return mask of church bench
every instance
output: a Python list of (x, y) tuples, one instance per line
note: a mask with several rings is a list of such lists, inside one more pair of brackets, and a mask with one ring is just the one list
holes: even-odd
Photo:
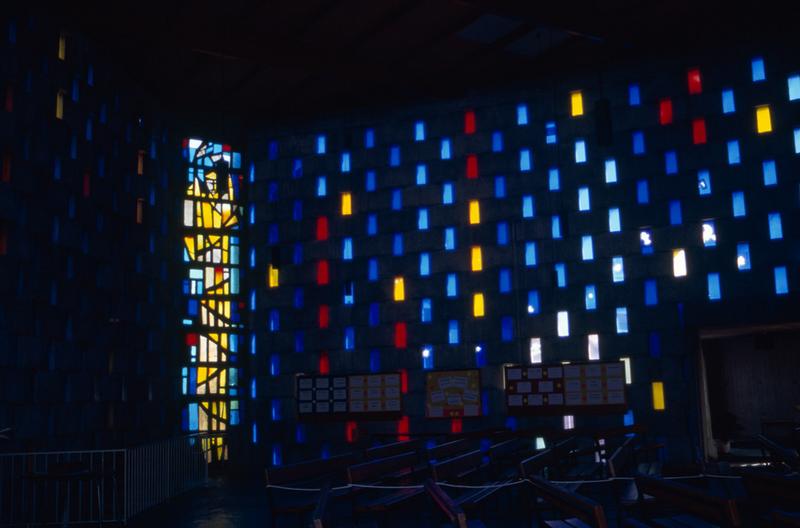
[(603, 506), (593, 500), (555, 484), (539, 476), (531, 476), (528, 481), (533, 493), (534, 500), (540, 500), (560, 513), (561, 519), (551, 520), (542, 519), (542, 508), (537, 508), (540, 524), (553, 528), (607, 528), (607, 523)]
[(355, 454), (345, 454), (324, 459), (318, 459), (280, 466), (265, 468), (265, 475), (270, 515), (273, 527), (280, 515), (302, 515), (312, 511), (317, 502), (318, 494), (311, 492), (283, 490), (270, 487), (275, 485), (308, 488), (320, 487), (326, 482), (330, 482), (336, 485), (346, 482), (346, 469), (361, 458)]
[[(692, 526), (701, 527), (710, 526), (737, 527), (744, 526), (736, 500), (710, 493), (702, 489), (674, 481), (640, 475), (635, 478), (639, 496), (638, 506), (643, 510), (649, 505), (646, 523), (667, 528), (674, 526)], [(646, 499), (647, 495), (653, 499)]]
[(452, 525), (457, 528), (485, 528), (485, 526), (481, 521), (468, 519), (463, 509), (435, 482), (429, 478), (425, 483), (425, 489), (429, 496), (442, 513), (444, 513)]

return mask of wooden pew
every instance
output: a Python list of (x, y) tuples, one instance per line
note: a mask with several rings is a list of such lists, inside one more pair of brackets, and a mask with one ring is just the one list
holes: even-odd
[(458, 528), (485, 528), (485, 526), (481, 521), (475, 520), (468, 520), (466, 515), (462, 508), (435, 482), (431, 478), (425, 481), (425, 490), (434, 502), (436, 506), (440, 509), (454, 526)]
[(570, 437), (561, 440), (555, 444), (527, 458), (520, 461), (518, 466), (519, 476), (524, 479), (534, 476), (542, 475), (546, 470), (558, 467), (563, 463), (563, 459), (566, 457), (570, 447), (574, 443), (574, 438)]
[(381, 459), (413, 451), (416, 452), (423, 448), (423, 442), (420, 438), (419, 439), (411, 440), (392, 443), (373, 447), (366, 449), (365, 454), (365, 460), (372, 460)]
[(758, 435), (757, 438), (763, 449), (767, 451), (774, 462), (782, 463), (794, 470), (800, 470), (800, 456), (795, 449), (787, 448), (770, 439), (763, 435)]
[(640, 475), (635, 478), (641, 505), (646, 502), (653, 502), (645, 499), (645, 495), (652, 497), (656, 506), (666, 507), (667, 512), (649, 513), (646, 523), (661, 527), (684, 526), (707, 526), (708, 522), (729, 528), (744, 526), (737, 504), (733, 499), (712, 494), (698, 488), (674, 481)]
[(463, 438), (433, 446), (426, 451), (428, 461), (439, 461), (474, 450), (479, 443), (474, 439)]
[(431, 463), (431, 476), (435, 482), (449, 481), (452, 482), (460, 482), (469, 477), (474, 475), (485, 467), (483, 463), (484, 455), (482, 451), (475, 450), (470, 452), (438, 462)]
[[(508, 483), (512, 479), (502, 479), (498, 481), (491, 481), (489, 477), (491, 462), (486, 463), (484, 454), (480, 449), (442, 461), (431, 464), (431, 480), (437, 484), (443, 483), (454, 484), (501, 484)], [(487, 502), (491, 497), (495, 497), (504, 488), (496, 487), (486, 487), (488, 488), (454, 489), (448, 488), (447, 494), (451, 497), (454, 504), (465, 510), (476, 510)]]
[(754, 518), (771, 518), (773, 511), (781, 511), (782, 517), (786, 517), (786, 522), (790, 521), (792, 517), (800, 515), (800, 476), (795, 475), (791, 476), (763, 472), (745, 471), (742, 475), (743, 482), (748, 498), (748, 504)]
[(614, 478), (624, 475), (627, 468), (635, 464), (635, 454), (634, 447), (636, 438), (632, 436), (625, 439), (622, 444), (615, 449), (609, 457), (607, 461), (607, 469), (609, 477)]
[(276, 489), (268, 486), (273, 485), (304, 487), (320, 487), (326, 482), (330, 482), (334, 485), (340, 484), (346, 481), (346, 471), (349, 466), (357, 462), (361, 458), (355, 454), (346, 454), (323, 459), (319, 459), (281, 466), (269, 467), (265, 469), (268, 499), (272, 524), (274, 526), (279, 515), (302, 515), (310, 511), (315, 507), (317, 500), (317, 494), (310, 492), (297, 492)]
[(328, 481), (321, 490), (311, 517), (311, 528), (323, 528), (323, 524), (330, 492), (330, 484)]
[[(418, 452), (411, 451), (375, 460), (371, 460), (348, 468), (348, 481), (352, 484), (375, 484), (410, 485), (420, 480), (420, 470), (417, 464), (418, 460)], [(385, 513), (413, 499), (419, 498), (424, 495), (424, 488), (417, 488), (394, 490), (371, 490), (355, 489), (349, 494), (353, 500), (352, 507), (354, 515), (368, 513)]]
[(520, 437), (500, 442), (489, 447), (488, 454), (491, 465), (493, 476), (498, 479), (508, 479), (516, 474), (519, 462), (529, 456), (533, 450), (531, 438)]
[(779, 510), (773, 510), (771, 513), (769, 518), (771, 523), (770, 526), (782, 528), (800, 528), (800, 513), (787, 512)]
[(566, 518), (558, 520), (541, 520), (541, 509), (537, 507), (540, 517), (540, 525), (556, 528), (607, 528), (607, 523), (603, 506), (590, 499), (552, 483), (538, 476), (533, 476), (528, 479), (535, 496), (561, 513)]

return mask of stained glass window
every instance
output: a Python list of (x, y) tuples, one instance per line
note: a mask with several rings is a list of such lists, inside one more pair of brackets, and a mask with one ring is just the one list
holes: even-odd
[[(203, 439), (204, 447), (210, 458), (226, 459), (228, 454), (222, 433), (239, 423), (238, 376), (237, 360), (242, 324), (240, 314), (239, 264), (240, 254), (239, 220), (244, 210), (238, 201), (242, 181), (240, 156), (232, 152), (230, 146), (197, 139), (186, 139), (183, 146), (187, 167), (187, 185), (184, 199), (183, 232), (183, 260), (186, 272), (183, 289), (187, 302), (183, 322), (185, 333), (185, 350), (182, 385), (185, 399), (182, 415), (183, 430), (211, 434)], [(277, 286), (278, 269), (276, 264), (271, 264), (267, 281)]]

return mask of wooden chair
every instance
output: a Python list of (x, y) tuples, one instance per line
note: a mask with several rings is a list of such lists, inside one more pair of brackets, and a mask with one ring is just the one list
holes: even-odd
[[(664, 527), (677, 526), (704, 526), (703, 521), (709, 522), (728, 528), (744, 526), (740, 513), (735, 500), (710, 493), (698, 488), (670, 480), (641, 475), (636, 477), (636, 484), (638, 489), (640, 507), (649, 502), (650, 508), (641, 507), (642, 513), (648, 510), (646, 523)], [(649, 501), (646, 496), (652, 497)]]
[[(438, 485), (442, 483), (455, 484), (504, 484), (510, 480), (490, 481), (489, 476), (490, 463), (486, 464), (484, 452), (476, 450), (471, 452), (436, 463), (431, 464), (431, 480)], [(496, 497), (503, 488), (499, 487), (485, 487), (487, 488), (449, 489), (447, 493), (455, 505), (463, 510), (475, 511), (487, 504), (490, 498)]]
[(532, 476), (528, 480), (535, 497), (559, 511), (563, 518), (555, 520), (541, 520), (541, 509), (537, 508), (540, 518), (540, 525), (548, 526), (552, 528), (607, 528), (607, 523), (603, 506), (593, 500), (554, 484), (538, 476)]

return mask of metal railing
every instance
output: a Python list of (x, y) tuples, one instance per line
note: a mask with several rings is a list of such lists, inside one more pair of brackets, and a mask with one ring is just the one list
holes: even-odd
[(0, 453), (0, 526), (23, 525), (125, 523), (134, 516), (179, 494), (202, 485), (207, 479), (207, 456), (203, 448), (203, 438), (199, 436), (187, 436), (126, 449), (84, 451)]

